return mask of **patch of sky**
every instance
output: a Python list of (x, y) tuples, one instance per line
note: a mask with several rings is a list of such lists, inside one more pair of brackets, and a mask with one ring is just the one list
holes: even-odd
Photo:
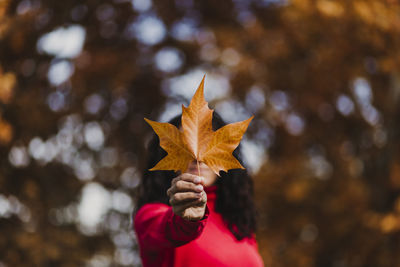
[(131, 237), (128, 232), (124, 231), (120, 231), (112, 236), (113, 243), (118, 247), (131, 247), (134, 245), (134, 241)]
[(0, 194), (0, 218), (2, 217), (6, 217), (6, 218), (11, 216), (11, 213), (10, 204), (7, 197), (3, 196), (5, 195)]
[(67, 81), (71, 76), (74, 72), (74, 66), (70, 61), (66, 60), (62, 60), (60, 61), (53, 61), (50, 66), (48, 72), (47, 77), (50, 83), (51, 84), (56, 86), (61, 84)]
[(28, 152), (25, 146), (21, 145), (14, 145), (10, 150), (8, 156), (9, 161), (14, 167), (18, 167), (20, 168), (28, 166), (30, 162), (30, 159), (28, 155)]
[(305, 122), (304, 120), (299, 114), (292, 112), (285, 118), (285, 125), (288, 132), (292, 135), (297, 136), (303, 133), (305, 126)]
[(40, 37), (37, 43), (37, 50), (41, 53), (45, 53), (53, 55), (59, 58), (74, 58), (80, 54), (82, 50), (86, 35), (86, 31), (82, 26), (78, 25), (71, 25), (67, 27), (60, 27)]
[(30, 0), (24, 0), (20, 1), (16, 8), (17, 14), (19, 15), (23, 15), (34, 10), (38, 10), (36, 9), (40, 8), (40, 1)]
[(206, 28), (200, 28), (195, 36), (198, 43), (203, 44), (203, 45), (209, 43), (216, 43), (216, 37), (212, 29)]
[(66, 105), (66, 96), (61, 92), (57, 91), (50, 93), (47, 97), (47, 103), (49, 107), (52, 111), (56, 112), (60, 111), (64, 109)]
[(379, 111), (372, 105), (373, 97), (373, 92), (370, 84), (367, 79), (362, 77), (358, 77), (354, 79), (352, 87), (354, 96), (357, 102), (361, 109), (361, 113), (363, 117), (371, 126), (375, 126), (383, 122)]
[(228, 123), (230, 123), (245, 120), (252, 116), (252, 114), (245, 108), (241, 102), (231, 99), (227, 100), (226, 100), (218, 102), (215, 107), (215, 111), (219, 113), (224, 120)]
[(140, 42), (146, 45), (154, 45), (159, 43), (165, 38), (166, 34), (166, 29), (164, 23), (157, 17), (153, 15), (141, 15), (132, 23), (128, 24), (125, 33), (128, 38), (136, 38)]
[(128, 194), (124, 192), (119, 190), (116, 190), (112, 192), (111, 197), (112, 208), (122, 213), (127, 213), (128, 215), (131, 211), (132, 213), (133, 202), (131, 198)]
[(98, 122), (94, 121), (95, 122), (90, 122), (85, 125), (84, 130), (84, 138), (89, 148), (90, 148), (97, 151), (101, 149), (104, 143), (105, 139), (104, 133), (102, 128), (100, 124)]
[(76, 155), (73, 160), (72, 166), (74, 170), (75, 176), (79, 179), (83, 181), (87, 181), (93, 179), (96, 175), (96, 168), (95, 163), (92, 156), (87, 156), (81, 155), (82, 153)]
[(347, 116), (351, 114), (354, 110), (354, 104), (350, 97), (346, 95), (342, 94), (340, 95), (339, 95), (336, 101), (336, 107), (337, 109), (342, 115)]
[(140, 179), (138, 171), (133, 167), (127, 167), (122, 173), (120, 177), (121, 183), (124, 187), (129, 188), (135, 188), (139, 185)]
[(256, 121), (250, 123), (254, 124), (253, 128), (257, 129), (256, 130), (253, 136), (255, 140), (259, 143), (266, 149), (267, 149), (273, 144), (274, 140), (274, 131), (272, 127), (268, 125), (266, 121), (264, 120), (254, 120)]
[(373, 99), (372, 90), (370, 85), (368, 81), (364, 78), (359, 77), (354, 80), (353, 85), (353, 92), (355, 97), (357, 101), (360, 105), (370, 105)]
[[(166, 96), (171, 97), (182, 97), (189, 101), (192, 98), (197, 88), (206, 72), (204, 69), (194, 69), (183, 75), (172, 78), (166, 80), (162, 87), (162, 91)], [(204, 90), (205, 98), (207, 102), (212, 101), (219, 98), (227, 97), (229, 94), (231, 89), (229, 81), (225, 74), (223, 75), (215, 73), (207, 73), (205, 80), (204, 86)]]
[(362, 106), (361, 113), (362, 115), (365, 120), (372, 126), (374, 126), (380, 124), (382, 119), (380, 112), (373, 106), (371, 105), (367, 105), (363, 107)]
[(124, 118), (126, 115), (128, 111), (128, 106), (127, 101), (125, 98), (121, 97), (113, 101), (110, 107), (110, 113), (112, 117), (113, 118), (118, 121)]
[(140, 257), (138, 257), (137, 252), (130, 250), (132, 249), (124, 248), (117, 248), (115, 251), (114, 256), (114, 260), (120, 264), (126, 266), (137, 266), (139, 263), (140, 265)]
[(248, 166), (250, 172), (253, 174), (257, 173), (267, 159), (266, 149), (261, 145), (255, 141), (250, 140), (246, 138), (243, 138), (241, 142), (241, 146), (244, 163)]
[(161, 113), (157, 120), (157, 121), (162, 122), (167, 122), (176, 116), (182, 114), (182, 103), (167, 101), (165, 105), (162, 112)]
[(197, 24), (195, 20), (189, 18), (185, 18), (183, 19), (178, 21), (173, 24), (171, 28), (170, 33), (172, 37), (180, 41), (194, 41), (197, 31)]
[(164, 72), (172, 72), (176, 71), (183, 65), (184, 59), (184, 55), (179, 49), (172, 47), (164, 47), (156, 53), (155, 58), (154, 56), (154, 61), (157, 68), (158, 69)]
[(246, 107), (250, 112), (255, 113), (256, 113), (263, 108), (264, 108), (265, 104), (265, 97), (264, 92), (260, 86), (253, 85), (250, 89), (246, 95), (245, 102)]
[(221, 58), (222, 63), (229, 67), (233, 67), (239, 64), (239, 63), (241, 59), (241, 55), (233, 48), (227, 48), (222, 51)]
[(111, 257), (108, 255), (99, 254), (95, 254), (92, 258), (87, 261), (85, 266), (88, 267), (107, 267), (112, 266)]
[(103, 97), (101, 95), (94, 93), (96, 94), (92, 94), (85, 99), (84, 104), (86, 112), (90, 114), (98, 114), (105, 105), (105, 101)]
[(100, 163), (103, 167), (107, 167), (110, 168), (115, 166), (118, 162), (118, 150), (115, 148), (111, 147), (107, 147), (102, 150), (100, 154)]
[(290, 108), (289, 97), (286, 92), (278, 90), (277, 91), (273, 91), (268, 98), (269, 102), (275, 110), (280, 111), (284, 111)]
[(220, 54), (221, 54), (220, 51), (216, 45), (212, 43), (207, 43), (203, 45), (202, 44), (200, 51), (199, 50), (199, 55), (202, 60), (209, 61), (213, 61), (219, 58)]
[(150, 0), (131, 0), (132, 8), (137, 11), (140, 12), (144, 12), (149, 11), (152, 6), (152, 1)]
[(330, 178), (333, 172), (333, 168), (331, 164), (327, 161), (325, 157), (321, 155), (313, 155), (311, 156), (310, 157), (309, 166), (316, 177), (317, 178), (323, 180)]
[(85, 231), (85, 233), (91, 233), (95, 232), (97, 225), (101, 222), (107, 211), (111, 208), (112, 204), (112, 198), (110, 192), (106, 189), (99, 183), (92, 182), (86, 184), (83, 188), (81, 192), (81, 198), (77, 208), (78, 214), (79, 222)]
[(12, 195), (8, 195), (8, 196), (1, 194), (0, 195), (0, 218), (8, 218), (14, 215), (18, 216), (21, 221), (25, 223), (29, 222), (31, 218), (31, 213), (28, 207), (21, 202), (20, 201), (16, 196)]

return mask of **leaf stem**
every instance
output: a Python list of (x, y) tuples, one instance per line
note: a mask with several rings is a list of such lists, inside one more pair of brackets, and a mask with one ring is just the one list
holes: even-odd
[(196, 159), (198, 171), (198, 176), (201, 176), (199, 165), (199, 161), (197, 160)]

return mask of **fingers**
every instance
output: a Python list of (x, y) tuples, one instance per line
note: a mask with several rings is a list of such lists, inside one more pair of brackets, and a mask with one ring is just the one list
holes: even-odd
[(203, 184), (204, 182), (204, 178), (199, 176), (194, 175), (189, 173), (183, 173), (172, 180), (172, 185), (174, 185), (177, 181), (181, 180), (194, 183), (197, 184)]
[(197, 201), (201, 202), (204, 201), (204, 197), (205, 193), (185, 192), (177, 192), (179, 193), (172, 194), (169, 201), (172, 206), (175, 206), (185, 204), (193, 201)]
[(197, 185), (191, 182), (184, 181), (182, 180), (178, 180), (172, 187), (168, 189), (167, 194), (169, 196), (178, 192), (195, 192), (199, 193), (203, 191), (204, 187), (200, 184)]
[(187, 191), (196, 192), (200, 192), (204, 189), (202, 185), (204, 182), (204, 178), (199, 176), (194, 175), (187, 173), (183, 173), (185, 174), (179, 175), (180, 176), (174, 178), (171, 183), (171, 187), (167, 190), (167, 195), (170, 196), (178, 192), (183, 192)]
[(174, 213), (183, 218), (191, 220), (194, 219), (200, 219), (204, 214), (205, 206), (207, 202), (207, 195), (204, 190), (203, 183), (204, 185), (204, 178), (188, 173), (183, 173), (177, 177), (172, 180), (171, 187), (167, 191), (169, 198), (169, 202), (171, 205)]

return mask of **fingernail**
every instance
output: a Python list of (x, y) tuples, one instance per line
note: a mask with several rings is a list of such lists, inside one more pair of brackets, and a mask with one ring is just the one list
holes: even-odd
[(201, 181), (201, 177), (195, 177), (194, 182), (196, 183), (200, 183)]
[(198, 191), (203, 191), (203, 186), (201, 185), (197, 185), (196, 188)]

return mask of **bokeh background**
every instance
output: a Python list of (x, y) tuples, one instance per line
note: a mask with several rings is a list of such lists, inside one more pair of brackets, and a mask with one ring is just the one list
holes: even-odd
[(228, 123), (255, 116), (242, 143), (248, 169), (254, 175), (256, 199), (259, 212), (257, 237), (261, 254), (267, 266), (319, 266), (323, 267), (400, 266), (400, 3), (395, 0), (236, 0), (229, 1), (195, 0), (106, 0), (102, 1), (0, 0), (0, 266), (141, 266), (137, 243), (131, 227), (131, 213), (135, 205), (134, 198), (144, 165), (145, 145), (153, 131), (142, 118), (165, 121), (180, 113), (182, 104), (187, 104), (205, 73), (205, 98)]

